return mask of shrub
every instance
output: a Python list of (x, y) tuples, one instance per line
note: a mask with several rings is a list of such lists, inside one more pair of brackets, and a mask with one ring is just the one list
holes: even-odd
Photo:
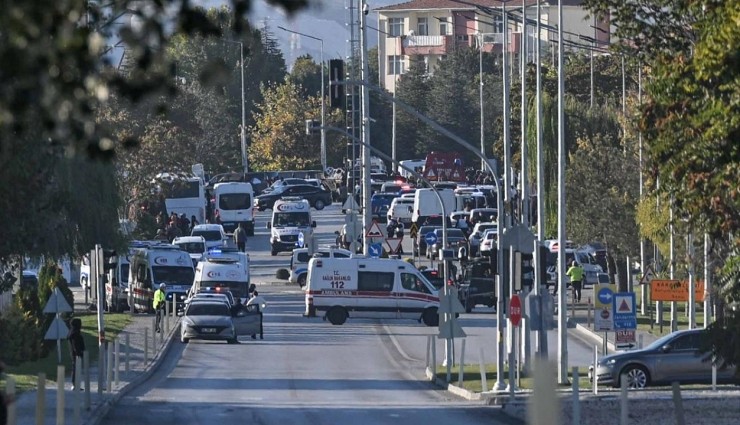
[(38, 326), (38, 318), (31, 314), (23, 314), (18, 303), (9, 307), (9, 309), (0, 316), (0, 335), (4, 335), (0, 340), (0, 353), (2, 353), (3, 359), (8, 365), (17, 365), (24, 362), (37, 360), (43, 355), (42, 342), (44, 334), (42, 329)]

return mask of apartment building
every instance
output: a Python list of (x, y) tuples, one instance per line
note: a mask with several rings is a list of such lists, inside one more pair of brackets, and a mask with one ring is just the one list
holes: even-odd
[[(524, 7), (527, 20), (527, 37), (522, 37), (522, 1), (503, 2), (491, 0), (412, 0), (376, 9), (378, 13), (378, 45), (380, 82), (389, 92), (394, 92), (398, 77), (406, 71), (411, 56), (422, 55), (429, 73), (452, 49), (462, 46), (483, 46), (483, 51), (500, 53), (505, 50), (513, 54), (519, 53), (524, 39), (527, 43), (527, 51), (533, 52), (537, 33), (533, 23), (537, 20), (536, 0), (524, 0)], [(564, 40), (586, 44), (581, 36), (593, 38), (598, 44), (605, 45), (609, 43), (610, 29), (608, 21), (597, 21), (583, 8), (581, 0), (563, 0)], [(541, 0), (540, 14), (541, 30), (540, 37), (544, 47), (557, 38), (556, 30), (558, 25), (557, 0), (549, 1)], [(502, 6), (505, 2), (508, 18), (507, 47), (503, 46), (503, 21)]]

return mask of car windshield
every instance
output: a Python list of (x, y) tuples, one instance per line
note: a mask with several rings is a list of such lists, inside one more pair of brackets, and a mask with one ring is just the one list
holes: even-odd
[[(447, 229), (447, 235), (449, 239), (449, 237), (456, 238), (465, 238), (465, 236), (461, 229)], [(440, 230), (436, 232), (440, 235), (442, 234), (442, 230)]]
[(155, 284), (158, 285), (162, 283), (177, 285), (192, 285), (194, 278), (194, 271), (192, 267), (170, 266), (154, 266), (152, 267)]
[(126, 285), (128, 284), (129, 270), (129, 264), (127, 263), (122, 263), (120, 269), (120, 275), (121, 283)]
[(222, 237), (221, 233), (217, 230), (193, 230), (192, 236), (201, 236), (207, 241), (221, 241)]
[(309, 214), (308, 212), (279, 212), (274, 214), (273, 221), (273, 227), (305, 227), (310, 225)]
[(204, 243), (200, 242), (188, 242), (186, 243), (177, 243), (177, 245), (183, 250), (189, 253), (196, 254), (200, 254), (205, 252), (205, 247)]
[(186, 312), (186, 316), (230, 316), (230, 310), (226, 304), (206, 303), (191, 303), (188, 307)]
[(228, 194), (221, 194), (219, 198), (219, 208), (223, 210), (242, 210), (247, 209), (251, 207), (251, 196), (246, 193), (232, 193)]

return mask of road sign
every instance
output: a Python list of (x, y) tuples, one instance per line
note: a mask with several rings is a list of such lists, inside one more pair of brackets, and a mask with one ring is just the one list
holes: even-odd
[(427, 232), (424, 237), (428, 247), (436, 243), (437, 241), (437, 237), (434, 232)]
[(366, 234), (367, 237), (374, 238), (380, 238), (384, 237), (384, 236), (377, 222), (374, 221), (368, 230)]
[(615, 346), (617, 350), (628, 350), (636, 347), (636, 341), (635, 330), (616, 330), (615, 333)]
[[(687, 302), (689, 299), (689, 285), (688, 281), (669, 280), (652, 280), (650, 284), (651, 301), (670, 301)], [(695, 299), (696, 302), (703, 302), (704, 298), (704, 282), (700, 280), (696, 280), (694, 289)]]
[(438, 311), (440, 315), (438, 338), (459, 338), (467, 336), (454, 316), (458, 313), (463, 313), (465, 310), (459, 300), (456, 287), (449, 287), (449, 295), (442, 294), (439, 298), (440, 304)]
[(370, 257), (377, 258), (382, 254), (382, 245), (379, 243), (369, 244), (369, 253)]
[(385, 240), (390, 252), (388, 253), (397, 254), (400, 252), (400, 249), (403, 238), (388, 238)]
[(64, 321), (64, 320), (59, 317), (55, 317), (46, 333), (44, 337), (45, 340), (59, 340), (67, 338), (69, 334), (69, 330)]
[(639, 282), (640, 285), (649, 284), (655, 277), (655, 275), (653, 271), (651, 266), (648, 266), (644, 274), (641, 278)]
[(594, 329), (598, 331), (610, 331), (614, 329), (613, 313), (613, 298), (616, 287), (610, 284), (600, 284), (595, 286), (595, 304)]
[[(55, 287), (44, 308), (42, 312), (47, 314), (62, 313), (71, 312), (73, 311), (71, 307), (60, 291), (58, 287)], [(67, 337), (65, 334), (62, 338), (63, 339)]]
[(635, 302), (635, 293), (631, 292), (614, 294), (613, 301), (613, 311), (614, 330), (635, 330), (637, 325), (636, 319)]
[(453, 287), (449, 287), (450, 295), (441, 294), (439, 298), (440, 305), (438, 309), (438, 314), (449, 314), (464, 313), (465, 309), (459, 300), (457, 293), (457, 289)]
[(442, 339), (457, 338), (461, 338), (467, 335), (454, 317), (444, 316), (439, 322), (439, 329), (438, 338)]
[(515, 294), (516, 295), (512, 295), (509, 306), (509, 319), (514, 327), (518, 327), (521, 321), (522, 317), (522, 307), (521, 300), (519, 296)]
[(416, 223), (414, 222), (412, 222), (409, 232), (410, 237), (414, 239), (418, 236), (418, 228)]
[(360, 209), (358, 205), (353, 196), (348, 196), (342, 207), (346, 214), (347, 213), (351, 211), (357, 211)]
[(305, 244), (305, 237), (303, 232), (299, 232), (297, 240), (297, 245), (299, 248), (303, 248)]

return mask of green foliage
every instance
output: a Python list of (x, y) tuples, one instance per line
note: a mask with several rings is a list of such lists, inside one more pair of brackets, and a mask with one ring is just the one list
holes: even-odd
[[(427, 104), (429, 95), (430, 85), (423, 58), (419, 56), (412, 56), (409, 61), (409, 70), (398, 79), (396, 94), (397, 98), (418, 111), (423, 113), (427, 112)], [(428, 150), (421, 126), (417, 119), (400, 108), (397, 108), (396, 117), (397, 157), (404, 159), (412, 159), (426, 154)]]
[(42, 355), (42, 346), (41, 342), (43, 337), (42, 329), (38, 325), (37, 317), (34, 315), (25, 314), (21, 308), (14, 304), (9, 307), (0, 317), (0, 332), (3, 336), (0, 340), (0, 353), (2, 353), (2, 360), (9, 365), (17, 365), (23, 362), (30, 361), (37, 359)]
[(670, 251), (669, 246), (669, 239), (670, 235), (669, 226), (669, 201), (665, 194), (650, 194), (638, 202), (636, 210), (636, 219), (638, 226), (640, 236), (655, 244), (663, 255), (667, 255)]
[(321, 92), (321, 65), (316, 63), (310, 55), (304, 55), (297, 58), (294, 63), (289, 77), (296, 85), (302, 88), (304, 97), (313, 96), (320, 96)]

